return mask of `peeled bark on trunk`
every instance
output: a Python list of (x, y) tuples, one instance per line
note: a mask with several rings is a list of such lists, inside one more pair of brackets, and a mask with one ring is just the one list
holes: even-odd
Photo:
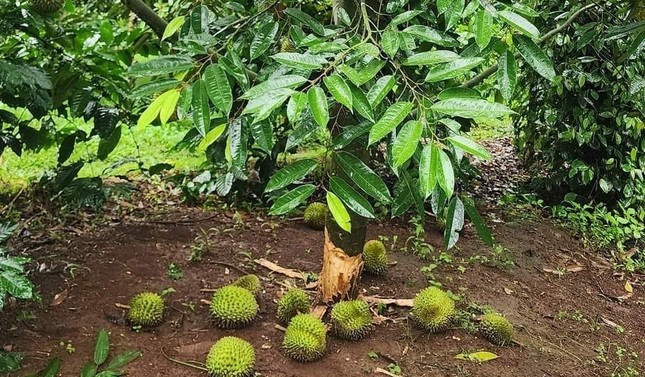
[(358, 294), (358, 284), (363, 266), (362, 255), (349, 256), (340, 248), (335, 246), (331, 240), (327, 229), (325, 229), (324, 253), (322, 271), (319, 278), (319, 285), (321, 296), (321, 301), (326, 303), (355, 298)]

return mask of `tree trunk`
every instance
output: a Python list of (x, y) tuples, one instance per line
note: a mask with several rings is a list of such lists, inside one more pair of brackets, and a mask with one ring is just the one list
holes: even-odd
[(159, 38), (162, 37), (166, 27), (167, 26), (167, 22), (159, 16), (145, 3), (141, 0), (124, 0), (124, 3), (128, 9), (133, 12), (152, 29)]

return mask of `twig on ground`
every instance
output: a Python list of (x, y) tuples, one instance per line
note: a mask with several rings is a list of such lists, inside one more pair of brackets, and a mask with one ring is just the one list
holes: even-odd
[(207, 261), (209, 262), (207, 263), (220, 265), (234, 269), (244, 275), (249, 275), (249, 273), (245, 270), (241, 268), (236, 266), (229, 263), (218, 261)]
[(398, 375), (396, 375), (386, 370), (379, 367), (378, 367), (373, 371), (376, 373), (378, 373), (393, 377), (401, 377)]
[(254, 259), (254, 262), (272, 271), (292, 278), (296, 278), (305, 279), (305, 274), (299, 271), (282, 267), (264, 258)]
[(370, 304), (375, 304), (394, 305), (404, 307), (412, 307), (414, 300), (412, 299), (401, 299), (385, 298), (381, 298), (373, 296), (360, 296), (359, 298), (365, 301)]
[(164, 357), (168, 360), (174, 363), (184, 366), (189, 367), (203, 371), (208, 371), (205, 367), (188, 362), (179, 360), (174, 358), (172, 358), (166, 354), (164, 347), (161, 347), (161, 352)]

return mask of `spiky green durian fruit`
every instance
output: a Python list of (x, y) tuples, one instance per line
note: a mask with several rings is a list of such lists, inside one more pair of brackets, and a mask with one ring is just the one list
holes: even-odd
[(60, 10), (64, 7), (65, 0), (31, 0), (31, 4), (34, 10), (39, 13), (44, 14), (55, 12)]
[(363, 249), (364, 270), (370, 274), (377, 275), (383, 274), (387, 269), (388, 259), (386, 248), (382, 242), (378, 240), (371, 240), (366, 242)]
[(307, 206), (304, 212), (304, 220), (307, 225), (312, 228), (318, 230), (324, 229), (327, 214), (328, 210), (327, 206), (323, 203), (317, 202), (313, 202)]
[(254, 295), (247, 289), (237, 286), (230, 285), (219, 288), (214, 294), (210, 306), (210, 311), (215, 320), (217, 326), (224, 329), (231, 329), (244, 327), (250, 323), (258, 313), (259, 307)]
[(301, 313), (309, 313), (311, 304), (308, 296), (306, 292), (300, 289), (291, 289), (281, 297), (278, 303), (277, 310), (277, 317), (281, 323), (288, 324), (293, 317)]
[(234, 282), (233, 285), (241, 287), (247, 289), (257, 297), (261, 295), (262, 289), (262, 285), (260, 280), (257, 275), (253, 274), (249, 274), (241, 277)]
[(255, 362), (255, 351), (250, 343), (237, 337), (228, 336), (220, 339), (212, 346), (207, 356), (205, 365), (210, 376), (217, 377), (249, 377), (253, 375), (253, 370)]
[(502, 346), (511, 345), (514, 332), (513, 326), (503, 315), (496, 313), (490, 313), (482, 316), (480, 324), (480, 331), (483, 337), (484, 337), (494, 344)]
[(421, 291), (414, 300), (413, 307), (411, 312), (412, 318), (419, 327), (430, 332), (439, 332), (445, 330), (449, 324), (455, 312), (455, 303), (447, 292), (435, 287), (430, 287)]
[(331, 311), (331, 324), (334, 334), (341, 338), (349, 340), (359, 340), (365, 337), (373, 328), (372, 321), (372, 315), (370, 311), (369, 306), (365, 301), (359, 300), (353, 300), (351, 301), (342, 301), (335, 304)]
[(320, 359), (324, 355), (326, 347), (326, 328), (324, 324), (321, 320), (309, 314), (300, 314), (293, 317), (286, 330), (282, 345), (283, 350), (288, 357), (301, 362), (311, 362)]
[(164, 300), (160, 295), (150, 292), (143, 292), (133, 297), (130, 303), (130, 307), (127, 313), (127, 317), (132, 325), (150, 327), (160, 324), (163, 318), (164, 308), (165, 307)]

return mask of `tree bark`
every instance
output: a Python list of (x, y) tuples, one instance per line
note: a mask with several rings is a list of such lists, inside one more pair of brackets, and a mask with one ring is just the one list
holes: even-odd
[(150, 27), (159, 38), (162, 37), (167, 25), (167, 22), (159, 16), (145, 3), (141, 0), (123, 0), (126, 7), (136, 14), (140, 19)]

